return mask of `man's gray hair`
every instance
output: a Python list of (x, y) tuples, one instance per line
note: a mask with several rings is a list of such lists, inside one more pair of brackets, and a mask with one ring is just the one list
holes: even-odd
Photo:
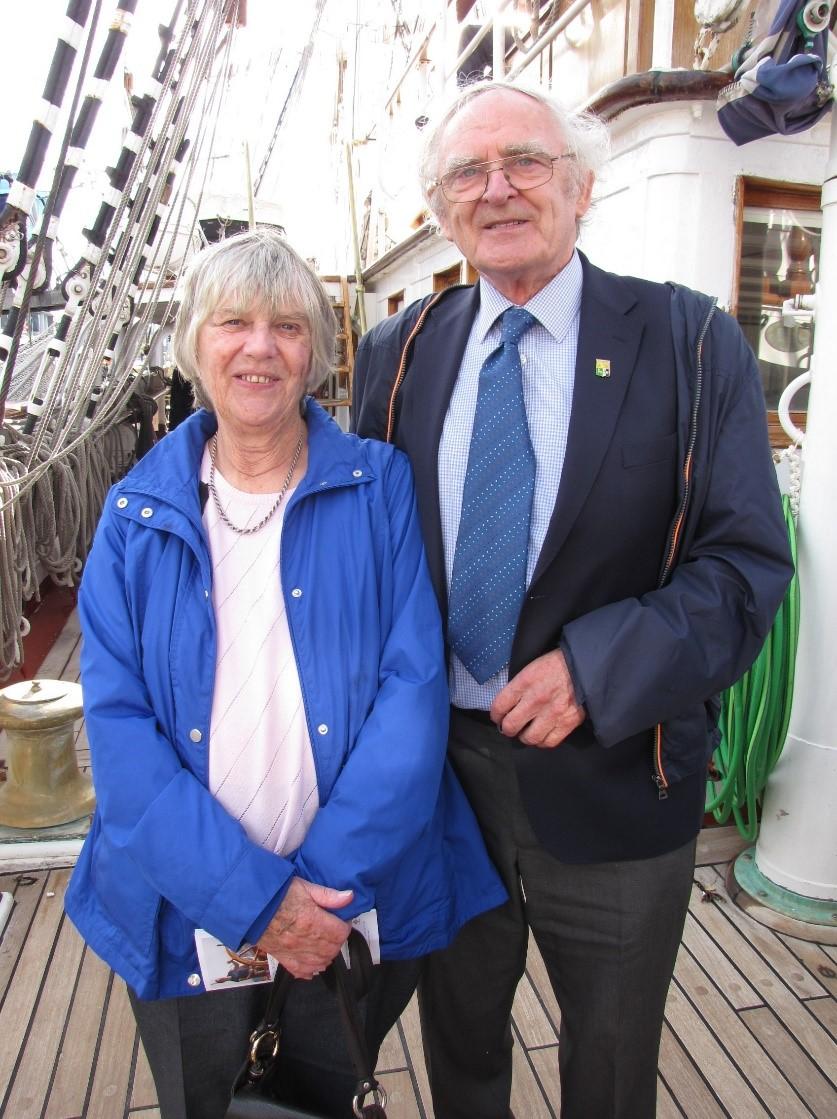
[(274, 229), (258, 228), (228, 238), (210, 246), (195, 256), (186, 274), (173, 336), (173, 356), (181, 375), (194, 384), (197, 402), (211, 409), (212, 405), (201, 381), (197, 352), (197, 332), (220, 305), (240, 312), (262, 308), (272, 317), (291, 311), (304, 314), (311, 333), (312, 358), (304, 389), (310, 393), (318, 387), (334, 368), (337, 322), (331, 304), (320, 281), (312, 269)]
[(425, 200), (436, 216), (445, 211), (446, 201), (437, 183), (443, 169), (439, 165), (440, 152), (446, 130), (459, 113), (469, 104), (484, 94), (506, 90), (521, 94), (539, 103), (547, 109), (562, 132), (568, 150), (575, 158), (567, 163), (571, 183), (577, 195), (584, 186), (588, 173), (597, 176), (609, 156), (609, 137), (605, 124), (593, 114), (584, 111), (572, 112), (556, 99), (541, 90), (512, 81), (479, 80), (458, 89), (451, 99), (436, 112), (426, 127), (420, 165), (421, 185)]

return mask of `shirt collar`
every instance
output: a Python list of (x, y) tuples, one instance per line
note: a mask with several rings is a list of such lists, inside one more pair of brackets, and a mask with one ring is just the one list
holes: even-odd
[[(552, 280), (525, 304), (525, 308), (537, 318), (539, 323), (548, 330), (556, 342), (562, 342), (580, 309), (583, 275), (579, 254), (575, 250), (569, 262)], [(499, 317), (512, 304), (505, 296), (501, 295), (485, 277), (480, 277), (480, 306), (474, 325), (474, 336), (484, 343)]]

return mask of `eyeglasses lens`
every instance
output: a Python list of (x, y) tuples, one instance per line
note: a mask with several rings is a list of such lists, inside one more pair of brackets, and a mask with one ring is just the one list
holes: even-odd
[(476, 201), (486, 192), (490, 172), (501, 171), (513, 189), (526, 190), (545, 184), (553, 175), (553, 160), (549, 157), (529, 154), (510, 157), (487, 164), (466, 165), (442, 176), (440, 183), (443, 192), (448, 201), (459, 202)]

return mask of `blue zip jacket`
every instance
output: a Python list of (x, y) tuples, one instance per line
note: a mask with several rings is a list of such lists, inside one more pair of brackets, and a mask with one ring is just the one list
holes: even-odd
[(200, 515), (199, 466), (205, 443), (216, 427), (215, 415), (200, 411), (163, 440), (110, 492), (87, 564), (79, 600), (83, 632), (82, 681), (98, 808), (67, 892), (66, 910), (90, 946), (145, 999), (199, 993), (193, 931), (200, 926), (231, 947), (264, 928), (294, 876), (354, 893), (353, 902), (338, 913), (344, 919), (377, 908), (382, 958), (410, 958), (444, 947), (468, 919), (503, 902), (506, 895), (486, 854), (475, 819), (445, 758), (448, 700), (440, 620), (425, 561), (407, 459), (391, 447), (345, 435), (317, 405), (308, 401), (308, 471), (288, 503), (282, 533), (280, 575), (317, 771), (320, 807), (301, 848), (286, 859), (255, 844), (208, 790), (208, 747), (216, 655), (210, 555)]

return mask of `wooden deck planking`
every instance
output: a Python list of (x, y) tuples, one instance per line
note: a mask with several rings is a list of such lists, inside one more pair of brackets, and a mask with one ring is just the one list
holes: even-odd
[[(837, 1028), (837, 1001), (829, 990), (809, 995), (810, 980), (788, 984), (752, 945), (763, 936), (742, 913), (742, 928), (726, 914), (731, 902), (709, 904), (694, 900), (669, 1002), (660, 1062), (661, 1092), (657, 1119), (778, 1116), (837, 1116), (834, 1033)], [(0, 1112), (15, 1119), (123, 1119), (126, 1115), (152, 1118), (157, 1113), (153, 1085), (139, 1045), (124, 986), (81, 943), (60, 909), (67, 870), (20, 876), (32, 885), (16, 885), (17, 901), (0, 948)], [(521, 1119), (553, 1119), (560, 1114), (556, 1024), (545, 1008), (552, 993), (542, 990), (543, 966), (533, 947), (514, 1009), (514, 1110)], [(432, 1119), (415, 999), (383, 1047), (379, 1068), (391, 1097), (389, 1119)], [(810, 967), (821, 962), (819, 954), (789, 937), (779, 958), (770, 944), (771, 958), (789, 974), (805, 967), (795, 956), (799, 949)], [(14, 888), (18, 875), (0, 877), (4, 889)]]
[(713, 1036), (718, 1049), (721, 1044), (730, 1062), (743, 1074), (769, 1115), (791, 1115), (799, 1102), (793, 1089), (777, 1072), (776, 1066), (721, 992), (688, 951), (680, 951), (676, 972), (677, 983)]
[[(721, 1113), (735, 1119), (764, 1119), (769, 1115), (746, 1080), (685, 994), (677, 977), (670, 988), (665, 1017), (686, 1051), (694, 1057), (702, 1074), (722, 1108)], [(677, 1089), (668, 1081), (675, 1093)]]
[[(697, 879), (716, 894), (709, 902), (695, 886), (669, 1003), (660, 1056), (658, 1119), (837, 1117), (837, 946), (817, 944), (763, 927), (732, 904), (724, 888), (725, 863), (747, 846), (732, 828), (706, 829), (699, 838)], [(137, 1037), (124, 986), (81, 942), (60, 909), (68, 870), (0, 875), (0, 888), (15, 894), (15, 906), (0, 946), (0, 1116), (19, 1119), (161, 1119), (149, 1068)], [(535, 944), (531, 940), (526, 972), (513, 1007), (514, 1075), (512, 1106), (519, 1119), (555, 1119), (561, 1114), (557, 1051), (560, 1011)], [(434, 1119), (422, 1054), (417, 1007), (415, 998), (382, 1047), (378, 1073), (389, 1094), (389, 1119)], [(80, 648), (77, 614), (73, 614), (38, 675), (77, 679)], [(79, 763), (89, 763), (83, 722), (75, 734)]]
[[(112, 980), (112, 973), (90, 949), (86, 949), (79, 974), (71, 1013), (67, 1025), (57, 1064), (44, 1119), (63, 1119), (68, 1115), (82, 1115), (87, 1099), (97, 1055), (97, 1048), (102, 1026), (102, 1014), (107, 1002), (108, 989)], [(151, 1103), (156, 1104), (156, 1092), (152, 1091)]]
[[(711, 976), (715, 984), (723, 993), (733, 1007), (738, 1010), (763, 1004), (763, 1000), (743, 978), (741, 973), (720, 949), (717, 941), (712, 938), (695, 917), (690, 912), (687, 916), (682, 942)], [(701, 901), (694, 904), (706, 904)]]
[(558, 1034), (548, 1016), (528, 975), (524, 975), (517, 989), (512, 1012), (514, 1021), (523, 1043), (527, 1049), (556, 1045), (558, 1040)]
[(50, 980), (44, 987), (31, 1021), (31, 1027), (6, 1107), (9, 1116), (28, 1114), (40, 1115), (47, 1098), (76, 983), (79, 965), (84, 945), (65, 918), (56, 941), (55, 953), (61, 965), (50, 970)]
[[(699, 892), (695, 891), (693, 895), (692, 911), (706, 930), (718, 940), (743, 973), (753, 981), (753, 975), (747, 961), (752, 956), (761, 960), (756, 972), (763, 986), (755, 984), (764, 1000), (768, 1001), (766, 993), (777, 988), (772, 977), (780, 977), (799, 999), (821, 996), (827, 993), (818, 979), (807, 970), (773, 931), (755, 922), (727, 900), (719, 904), (694, 904)], [(720, 890), (721, 875), (713, 869), (714, 885)], [(745, 932), (746, 936), (730, 937), (731, 925), (740, 933)], [(704, 878), (708, 875), (706, 868), (702, 868), (696, 873)]]
[(833, 998), (821, 999), (809, 1000), (806, 1004), (808, 1008), (818, 1019), (831, 1036), (837, 1040), (837, 1001)]
[[(426, 1119), (432, 1119), (433, 1115), (428, 1078), (422, 1055), (421, 1033), (418, 1010), (417, 998), (414, 996), (395, 1028), (398, 1030), (404, 1050), (407, 1055), (414, 1078), (417, 1102)], [(393, 1111), (388, 1111), (388, 1119), (400, 1119)]]
[(837, 1112), (837, 1097), (832, 1086), (772, 1011), (767, 1008), (755, 1008), (744, 1013), (742, 1018), (748, 1028), (790, 1084), (794, 1086), (799, 1098), (794, 1110), (800, 1114), (812, 1114), (819, 1119), (832, 1119)]
[(13, 894), (14, 901), (15, 921), (8, 926), (0, 944), (0, 1007), (1, 1009), (10, 978), (15, 968), (39, 900), (45, 885), (45, 879), (37, 876), (24, 876), (16, 874), (0, 875), (0, 891)]
[(781, 941), (787, 948), (832, 996), (837, 996), (837, 965), (820, 945), (789, 936), (785, 934), (778, 934)]
[(86, 1119), (123, 1119), (135, 1065), (138, 1042), (136, 1027), (125, 984), (115, 977), (111, 985), (104, 1026), (99, 1047), (89, 1102), (84, 1113)]
[(511, 1108), (515, 1115), (529, 1119), (555, 1119), (557, 1113), (550, 1105), (547, 1099), (540, 1079), (531, 1058), (531, 1054), (521, 1042), (519, 1031), (513, 1028), (515, 1043), (512, 1053), (513, 1067), (513, 1076), (511, 1098)]
[(682, 1102), (683, 1114), (689, 1119), (722, 1119), (724, 1113), (715, 1095), (711, 1090), (700, 1068), (673, 1030), (667, 1020), (662, 1031), (659, 1062), (659, 1075), (672, 1099)]
[(698, 867), (709, 864), (728, 863), (751, 844), (742, 838), (735, 827), (731, 826), (713, 828), (706, 828), (701, 831), (698, 841), (696, 855), (696, 863)]
[[(0, 1008), (0, 1037), (4, 1038), (0, 1050), (0, 1087), (10, 1083), (18, 1065), (25, 1055), (25, 1045), (43, 985), (51, 978), (53, 948), (63, 917), (63, 896), (56, 886), (66, 882), (70, 871), (62, 870), (47, 874), (44, 890), (6, 988)], [(16, 913), (13, 909), (9, 927), (15, 924)]]

